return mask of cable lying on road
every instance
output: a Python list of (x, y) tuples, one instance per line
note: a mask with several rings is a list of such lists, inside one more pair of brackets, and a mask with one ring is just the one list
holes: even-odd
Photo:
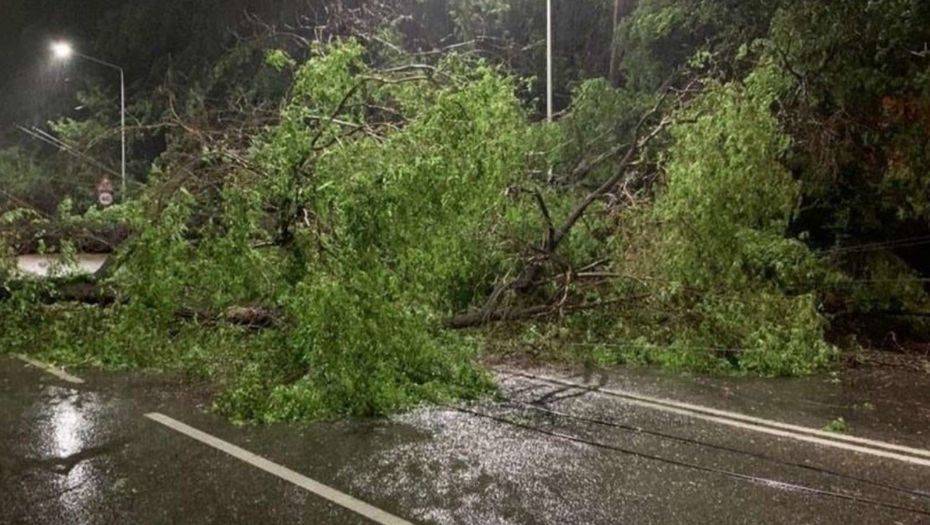
[(498, 370), (502, 374), (552, 385), (572, 387), (582, 390), (621, 399), (627, 403), (756, 432), (882, 457), (920, 466), (930, 467), (930, 450), (921, 449), (848, 435), (828, 432), (821, 430), (709, 407), (667, 399), (652, 397), (608, 388), (594, 387), (557, 378), (535, 375), (523, 372)]
[(822, 497), (827, 497), (894, 510), (912, 513), (930, 517), (930, 511), (923, 509), (894, 504), (840, 492), (814, 488), (736, 472), (672, 459), (636, 451), (629, 449), (555, 431), (548, 430), (524, 423), (466, 408), (459, 407), (454, 410), (470, 415), (495, 421), (533, 432), (539, 433), (560, 439), (620, 453), (684, 468), (721, 475), (729, 478), (775, 488), (800, 492)]
[(507, 402), (517, 407), (527, 408), (555, 416), (619, 429), (640, 434), (648, 435), (717, 450), (745, 456), (779, 465), (799, 468), (826, 475), (857, 482), (900, 493), (930, 500), (930, 494), (916, 490), (891, 484), (876, 481), (797, 462), (784, 461), (761, 454), (722, 445), (718, 445), (698, 440), (610, 421), (565, 413), (547, 408), (534, 403), (527, 403), (514, 400), (507, 400)]

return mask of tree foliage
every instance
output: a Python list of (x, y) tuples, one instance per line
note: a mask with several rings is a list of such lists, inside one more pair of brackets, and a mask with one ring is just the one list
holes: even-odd
[[(537, 119), (542, 2), (397, 0), (345, 6), (326, 28), (261, 26), (260, 38), (239, 40), (216, 55), (195, 83), (171, 80), (133, 109), (160, 137), (143, 186), (128, 203), (106, 211), (62, 208), (54, 214), (71, 226), (118, 222), (129, 231), (101, 285), (112, 302), (104, 307), (47, 305), (62, 296), (52, 283), (24, 282), (13, 275), (8, 256), (0, 271), (5, 349), (41, 348), (59, 360), (176, 369), (210, 378), (218, 387), (217, 408), (236, 419), (266, 421), (383, 414), (419, 404), (480, 396), (492, 387), (475, 359), (480, 349), (502, 345), (600, 363), (656, 363), (690, 370), (771, 375), (804, 375), (832, 365), (851, 339), (893, 333), (926, 338), (928, 327), (901, 315), (930, 308), (924, 282), (930, 268), (918, 251), (930, 236), (927, 180), (928, 8), (912, 0), (834, 2), (638, 0), (610, 37), (613, 2), (587, 2), (559, 20), (564, 114), (551, 124)], [(87, 121), (59, 120), (58, 131), (78, 143), (106, 130), (104, 113)], [(38, 165), (14, 151), (0, 157), (0, 169), (34, 172)], [(9, 210), (6, 221), (51, 224), (22, 210)], [(621, 74), (614, 79), (590, 78), (606, 75), (614, 60)], [(586, 33), (569, 29), (590, 22)]]

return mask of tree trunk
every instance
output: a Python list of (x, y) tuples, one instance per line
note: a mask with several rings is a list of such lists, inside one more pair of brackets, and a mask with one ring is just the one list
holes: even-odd
[(595, 309), (627, 302), (643, 299), (646, 295), (638, 295), (615, 299), (577, 304), (561, 305), (550, 304), (508, 309), (498, 309), (490, 312), (484, 311), (474, 311), (461, 314), (454, 317), (446, 322), (446, 327), (453, 329), (464, 329), (478, 327), (489, 323), (524, 320), (586, 310)]

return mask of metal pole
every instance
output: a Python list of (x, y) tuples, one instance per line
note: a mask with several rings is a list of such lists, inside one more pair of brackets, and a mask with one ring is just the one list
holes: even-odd
[(553, 39), (552, 16), (552, 0), (547, 0), (547, 120), (552, 123), (553, 117)]
[(126, 162), (126, 101), (125, 76), (123, 68), (110, 62), (89, 56), (78, 52), (74, 52), (75, 55), (90, 61), (119, 71), (120, 75), (121, 133), (121, 201), (125, 202), (126, 198), (127, 177)]
[(120, 67), (121, 97), (121, 195), (120, 193), (121, 202), (125, 202), (126, 198), (127, 183), (126, 164), (126, 115), (125, 84), (124, 71)]

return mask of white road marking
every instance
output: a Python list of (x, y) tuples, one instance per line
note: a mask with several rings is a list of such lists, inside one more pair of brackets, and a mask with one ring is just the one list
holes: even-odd
[(70, 374), (60, 369), (49, 364), (38, 361), (21, 354), (16, 354), (16, 357), (22, 361), (30, 365), (43, 370), (48, 373), (55, 376), (64, 381), (76, 384), (83, 384), (84, 380), (76, 376)]
[(147, 413), (146, 417), (200, 442), (219, 450), (255, 467), (281, 478), (334, 503), (359, 514), (375, 522), (386, 525), (396, 525), (411, 524), (409, 522), (379, 509), (340, 491), (318, 482), (239, 447), (196, 429), (174, 419), (159, 413)]
[(842, 434), (832, 433), (812, 428), (799, 426), (723, 410), (666, 399), (650, 397), (620, 390), (590, 386), (549, 376), (528, 374), (520, 372), (501, 371), (512, 376), (545, 383), (573, 387), (618, 397), (631, 404), (645, 407), (734, 427), (865, 454), (892, 459), (930, 468), (930, 451), (926, 450)]

